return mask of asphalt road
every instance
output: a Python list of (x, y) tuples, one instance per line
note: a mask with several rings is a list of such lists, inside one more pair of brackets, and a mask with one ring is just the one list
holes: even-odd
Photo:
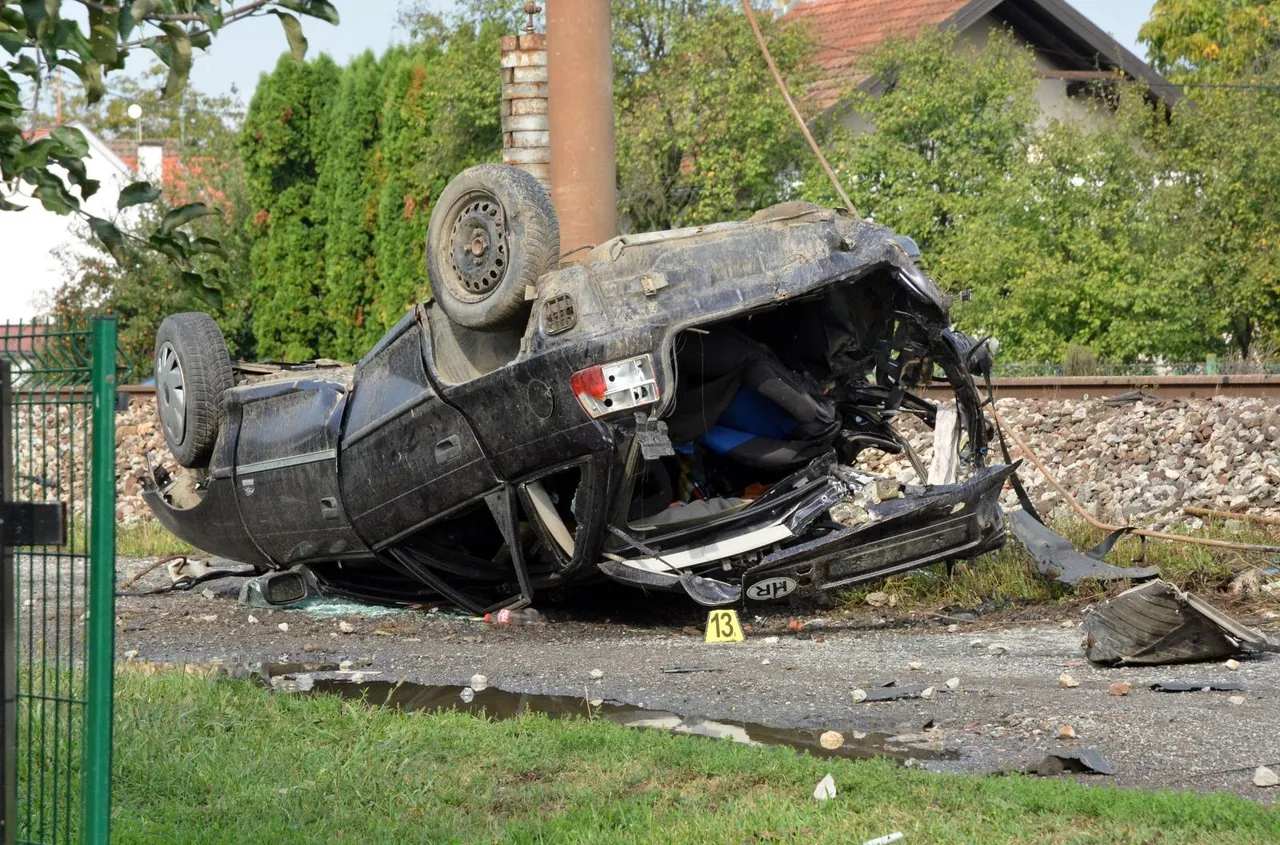
[[(1115, 776), (1079, 776), (1083, 781), (1133, 787), (1231, 791), (1256, 800), (1273, 801), (1280, 790), (1253, 787), (1253, 770), (1262, 763), (1280, 767), (1280, 655), (1247, 660), (1234, 672), (1220, 663), (1169, 667), (1102, 669), (1082, 659), (1078, 621), (1082, 606), (1056, 606), (950, 625), (922, 614), (913, 620), (882, 618), (872, 611), (850, 617), (803, 615), (809, 623), (801, 633), (786, 631), (789, 615), (743, 619), (753, 629), (744, 643), (706, 644), (700, 630), (706, 614), (683, 603), (636, 601), (632, 594), (611, 594), (586, 607), (548, 608), (549, 624), (534, 627), (502, 628), (420, 611), (324, 614), (247, 608), (236, 603), (234, 580), (207, 592), (118, 600), (117, 647), (122, 660), (181, 662), (349, 662), (366, 677), (463, 686), (478, 672), (501, 690), (606, 699), (691, 716), (785, 727), (906, 735), (902, 742), (959, 753), (959, 760), (930, 761), (929, 768), (992, 773), (1037, 763), (1050, 748), (1096, 749), (1115, 770)], [(932, 699), (856, 704), (852, 692), (889, 682), (935, 685)], [(1169, 681), (1231, 681), (1243, 684), (1244, 692), (1155, 693), (1149, 685)], [(709, 667), (720, 671), (670, 675), (661, 670), (674, 667)], [(1129, 681), (1133, 691), (1121, 697), (1108, 694), (1111, 683)], [(1066, 671), (1080, 683), (1063, 689), (1057, 678)], [(164, 583), (159, 572), (140, 585)], [(1077, 738), (1058, 739), (1067, 725)], [(950, 678), (960, 679), (956, 691), (945, 689)]]

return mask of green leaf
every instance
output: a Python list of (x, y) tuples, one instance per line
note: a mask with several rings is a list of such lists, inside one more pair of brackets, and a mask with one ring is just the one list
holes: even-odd
[(292, 57), (297, 61), (303, 61), (309, 44), (303, 33), (299, 20), (294, 16), (283, 12), (273, 11), (279, 18), (286, 35), (287, 40), (289, 44)]
[(95, 59), (102, 64), (110, 66), (114, 64), (118, 56), (117, 28), (111, 23), (101, 22), (90, 26), (90, 43)]
[(146, 17), (162, 10), (163, 4), (163, 0), (133, 0), (130, 9), (130, 16), (134, 25), (141, 23)]
[(3, 47), (10, 55), (16, 55), (27, 46), (27, 38), (25, 34), (17, 31), (0, 31), (0, 47)]
[(80, 158), (87, 157), (90, 153), (89, 143), (81, 130), (70, 126), (58, 126), (53, 129), (49, 136), (58, 144), (61, 150), (59, 155), (70, 156)]
[(171, 52), (169, 64), (169, 73), (162, 96), (166, 99), (172, 99), (181, 93), (186, 87), (191, 66), (191, 43), (187, 32), (181, 25), (166, 22), (161, 28), (166, 33)]
[(136, 24), (132, 14), (133, 0), (123, 0), (116, 4), (120, 11), (117, 16), (117, 28), (120, 41), (124, 41), (128, 39)]
[(340, 22), (339, 12), (334, 5), (326, 0), (278, 0), (278, 6), (286, 8), (307, 16), (320, 19), (337, 26)]
[(24, 178), (36, 185), (32, 195), (41, 200), (43, 207), (47, 210), (60, 214), (66, 214), (79, 209), (80, 203), (78, 199), (67, 190), (65, 183), (57, 176), (46, 169), (31, 169), (24, 173)]
[(9, 63), (9, 68), (15, 73), (27, 76), (33, 80), (37, 78), (38, 74), (38, 66), (30, 55), (22, 54), (13, 62)]
[(192, 271), (184, 271), (181, 275), (182, 282), (196, 295), (212, 305), (215, 310), (221, 310), (223, 302), (223, 292), (221, 288), (202, 275)]
[(107, 93), (103, 77), (103, 66), (97, 60), (85, 63), (82, 79), (85, 89), (86, 102), (91, 105), (97, 103)]
[(117, 204), (119, 211), (135, 205), (150, 203), (160, 198), (162, 194), (161, 190), (149, 182), (143, 181), (133, 183), (124, 188), (120, 193)]
[(200, 254), (212, 254), (227, 261), (228, 255), (222, 246), (220, 241), (216, 239), (207, 237), (198, 237), (192, 241), (190, 248), (194, 252)]
[(156, 251), (168, 257), (180, 262), (185, 262), (187, 257), (180, 247), (173, 239), (160, 234), (153, 234), (148, 237), (148, 244)]
[(94, 216), (89, 216), (88, 221), (90, 227), (94, 234), (117, 262), (123, 264), (127, 257), (124, 237), (118, 228), (110, 221)]
[(177, 227), (184, 225), (196, 219), (218, 213), (216, 209), (212, 208), (201, 202), (194, 202), (176, 208), (166, 214), (160, 223), (159, 230), (161, 234), (167, 235)]

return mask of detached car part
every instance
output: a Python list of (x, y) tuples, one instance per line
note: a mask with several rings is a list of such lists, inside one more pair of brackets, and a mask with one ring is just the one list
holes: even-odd
[[(949, 299), (918, 269), (890, 229), (806, 203), (785, 203), (742, 222), (619, 237), (593, 248), (578, 264), (552, 269), (558, 244), (553, 211), (540, 184), (513, 168), (487, 164), (461, 173), (436, 204), (427, 251), (434, 300), (418, 304), (354, 366), (325, 361), (228, 366), (223, 338), (205, 315), (174, 315), (156, 338), (159, 406), (167, 441), (188, 472), (144, 479), (144, 498), (166, 528), (195, 546), (272, 572), (306, 564), (322, 591), (385, 603), (449, 601), (476, 613), (530, 601), (538, 590), (584, 587), (605, 577), (643, 589), (683, 590), (704, 604), (771, 601), (850, 585), (942, 561), (971, 558), (1002, 545), (1006, 525), (997, 499), (1011, 466), (985, 466), (989, 431), (970, 369), (979, 345), (949, 328)], [(853, 466), (864, 448), (912, 454), (894, 425), (906, 415), (933, 426), (937, 407), (910, 391), (938, 377), (953, 388), (968, 479), (958, 484), (912, 485), (858, 471)]]

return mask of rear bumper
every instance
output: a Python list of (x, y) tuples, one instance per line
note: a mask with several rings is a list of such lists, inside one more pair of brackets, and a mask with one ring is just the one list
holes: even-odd
[(744, 594), (749, 601), (768, 601), (775, 597), (768, 591), (753, 589), (759, 583), (783, 576), (795, 580), (798, 595), (843, 588), (944, 561), (970, 559), (1003, 546), (1006, 534), (1004, 515), (999, 503), (1000, 490), (1015, 467), (1002, 465), (985, 468), (963, 484), (940, 486), (884, 502), (869, 509), (871, 520), (768, 555), (763, 561), (743, 574)]

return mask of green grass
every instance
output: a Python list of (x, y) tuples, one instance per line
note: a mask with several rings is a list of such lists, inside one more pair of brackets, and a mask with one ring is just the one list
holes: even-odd
[[(1098, 599), (1108, 591), (1100, 584), (1085, 582), (1076, 589), (1042, 577), (1026, 549), (1010, 534), (1004, 548), (971, 561), (957, 564), (950, 579), (941, 565), (871, 583), (839, 595), (843, 604), (853, 607), (864, 604), (867, 594), (878, 591), (897, 597), (898, 607), (935, 609), (945, 606), (975, 607), (985, 601), (1004, 602), (1047, 602), (1063, 599)], [(1277, 562), (1274, 554), (1230, 550), (1151, 539), (1146, 544), (1145, 563), (1133, 565), (1159, 565), (1163, 578), (1187, 590), (1205, 593), (1223, 591), (1238, 573), (1251, 567), (1266, 567)], [(1195, 536), (1262, 545), (1280, 546), (1280, 532), (1267, 533), (1250, 525), (1239, 531), (1229, 531), (1220, 523), (1208, 523)], [(1106, 535), (1078, 519), (1054, 521), (1051, 527), (1083, 551), (1102, 541)], [(1118, 542), (1105, 560), (1118, 565), (1128, 565), (1143, 549), (1139, 538), (1127, 537)]]
[(129, 558), (153, 558), (171, 554), (187, 553), (193, 551), (192, 546), (174, 536), (157, 521), (147, 521), (128, 525), (117, 525), (116, 547), (118, 556)]
[[(125, 672), (118, 685), (113, 841), (125, 843), (466, 842), (858, 842), (897, 830), (907, 834), (903, 843), (1280, 842), (1280, 811), (1231, 796), (1139, 792), (1028, 778), (939, 775), (902, 769), (881, 761), (820, 760), (781, 748), (759, 748), (630, 729), (606, 723), (530, 716), (496, 723), (457, 713), (401, 714), (327, 696), (299, 697), (272, 694), (243, 681), (212, 681), (173, 673), (149, 676)], [(816, 783), (829, 772), (840, 790), (836, 799), (821, 805), (810, 796)]]

